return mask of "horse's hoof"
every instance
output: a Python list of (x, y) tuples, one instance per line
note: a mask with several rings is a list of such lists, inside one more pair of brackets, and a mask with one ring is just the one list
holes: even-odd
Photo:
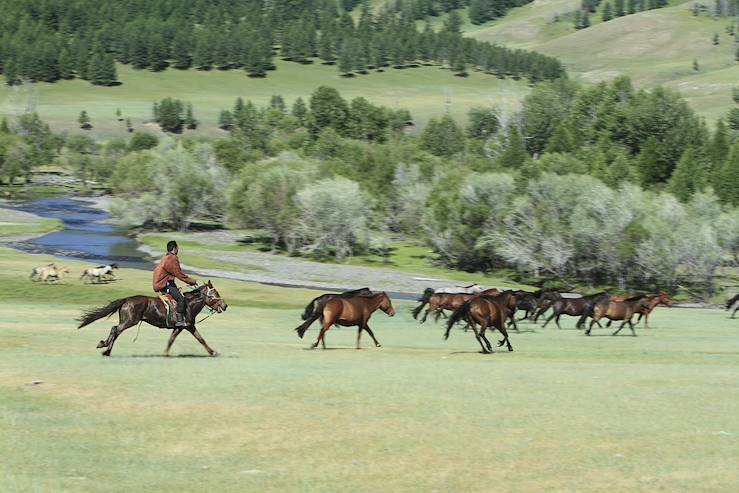
[(508, 349), (509, 352), (512, 352), (513, 350), (512, 346), (511, 348), (510, 346)]
[(107, 347), (106, 341), (100, 340), (96, 347), (96, 348), (100, 348)]
[(378, 343), (374, 345), (376, 346), (374, 347), (381, 348), (382, 346), (382, 345)]
[(110, 357), (111, 354), (110, 351), (105, 351), (101, 353), (102, 355), (103, 356)]
[(211, 357), (215, 357), (219, 356), (219, 353), (215, 351), (211, 352), (210, 355)]

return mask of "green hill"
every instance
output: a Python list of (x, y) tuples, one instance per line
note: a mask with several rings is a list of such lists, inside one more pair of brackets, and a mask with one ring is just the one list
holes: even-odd
[(172, 69), (162, 72), (135, 70), (126, 65), (118, 65), (118, 74), (122, 85), (115, 87), (94, 86), (82, 80), (75, 80), (10, 87), (0, 84), (0, 113), (13, 115), (22, 112), (28, 107), (34, 107), (57, 131), (78, 131), (77, 117), (82, 109), (87, 111), (95, 128), (90, 133), (107, 136), (125, 133), (125, 124), (116, 120), (116, 109), (120, 108), (124, 117), (130, 117), (134, 127), (141, 128), (152, 116), (152, 103), (168, 96), (176, 97), (193, 103), (196, 116), (203, 124), (194, 134), (214, 134), (221, 132), (216, 125), (221, 109), (230, 109), (238, 96), (251, 100), (258, 105), (266, 105), (273, 94), (282, 95), (290, 105), (299, 95), (305, 99), (320, 85), (334, 86), (347, 99), (363, 96), (375, 103), (392, 108), (404, 108), (410, 110), (417, 124), (422, 126), (430, 117), (443, 114), (448, 108), (458, 121), (464, 120), (470, 107), (477, 105), (495, 105), (506, 111), (513, 111), (530, 88), (525, 81), (504, 80), (474, 72), (467, 77), (456, 77), (448, 70), (433, 66), (404, 69), (391, 69), (351, 78), (339, 77), (336, 67), (319, 64), (304, 65), (277, 60), (277, 69), (264, 78), (248, 78), (243, 71), (181, 71)]
[[(737, 46), (734, 37), (727, 34), (726, 27), (731, 22), (729, 18), (718, 19), (707, 15), (693, 16), (691, 1), (660, 9), (642, 12), (600, 23), (600, 13), (592, 14), (593, 26), (578, 31), (574, 29), (570, 12), (581, 3), (577, 0), (536, 0), (530, 4), (514, 9), (506, 17), (482, 26), (466, 25), (467, 35), (477, 39), (530, 49), (560, 58), (566, 66), (571, 77), (588, 82), (607, 80), (622, 74), (630, 76), (638, 87), (648, 87), (659, 84), (679, 90), (699, 113), (713, 120), (724, 114), (730, 101), (730, 89), (739, 79), (739, 65), (734, 56)], [(720, 45), (714, 45), (712, 41), (714, 34), (719, 34)], [(698, 60), (699, 71), (693, 70), (693, 60)]]

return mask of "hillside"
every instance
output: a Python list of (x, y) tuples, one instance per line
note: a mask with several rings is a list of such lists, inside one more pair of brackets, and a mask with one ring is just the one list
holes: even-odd
[(456, 77), (448, 70), (433, 66), (404, 69), (387, 69), (383, 72), (372, 71), (367, 75), (349, 78), (339, 77), (335, 67), (320, 64), (304, 65), (276, 60), (277, 69), (264, 78), (249, 78), (241, 70), (225, 71), (169, 70), (162, 72), (135, 70), (126, 65), (118, 65), (118, 74), (122, 85), (115, 87), (94, 86), (82, 80), (75, 80), (10, 87), (0, 83), (0, 113), (8, 115), (18, 114), (31, 105), (58, 131), (78, 131), (77, 118), (82, 109), (87, 111), (95, 128), (90, 132), (99, 136), (125, 135), (125, 123), (116, 121), (115, 110), (120, 107), (124, 117), (130, 117), (135, 128), (139, 128), (151, 117), (152, 103), (170, 95), (193, 103), (197, 118), (203, 123), (195, 134), (215, 134), (221, 132), (216, 125), (220, 110), (231, 108), (237, 96), (250, 99), (258, 105), (266, 105), (273, 94), (282, 95), (290, 105), (299, 95), (305, 99), (320, 85), (335, 86), (347, 100), (362, 95), (374, 103), (394, 108), (404, 108), (410, 111), (418, 126), (422, 126), (430, 117), (444, 114), (449, 101), (451, 114), (460, 121), (464, 120), (470, 107), (478, 105), (495, 105), (508, 112), (515, 110), (521, 99), (530, 89), (525, 81), (503, 80), (473, 72), (467, 77)]
[[(575, 31), (570, 17), (564, 14), (574, 9), (581, 2), (570, 0), (537, 0), (532, 3), (514, 10), (506, 17), (482, 26), (466, 25), (467, 35), (482, 41), (490, 41), (534, 50), (557, 57), (564, 62), (571, 77), (588, 82), (607, 80), (622, 74), (629, 75), (638, 87), (648, 87), (659, 84), (679, 90), (699, 113), (713, 121), (723, 115), (730, 100), (730, 89), (739, 79), (739, 62), (735, 62), (734, 55), (737, 46), (733, 37), (725, 32), (730, 19), (716, 19), (707, 15), (693, 16), (691, 1), (660, 9), (647, 11), (599, 23), (600, 13), (592, 15), (594, 25), (586, 29)], [(716, 46), (712, 43), (714, 33), (719, 34), (720, 44)], [(701, 70), (693, 71), (693, 59), (698, 61)], [(559, 21), (553, 22), (558, 13)]]

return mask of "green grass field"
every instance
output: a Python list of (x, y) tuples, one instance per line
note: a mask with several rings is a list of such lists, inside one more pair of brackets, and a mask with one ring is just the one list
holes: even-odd
[[(731, 90), (739, 78), (739, 65), (734, 56), (737, 46), (735, 38), (727, 34), (725, 30), (731, 19), (719, 19), (704, 15), (696, 17), (692, 13), (693, 2), (671, 2), (671, 6), (618, 18), (605, 23), (600, 21), (600, 13), (592, 16), (595, 25), (575, 32), (571, 18), (562, 15), (574, 10), (581, 3), (570, 0), (536, 0), (531, 3), (513, 10), (507, 16), (481, 26), (466, 25), (468, 35), (477, 39), (536, 50), (559, 58), (564, 62), (571, 76), (589, 83), (612, 79), (619, 75), (629, 75), (638, 87), (652, 87), (659, 84), (679, 90), (697, 112), (713, 121), (724, 115), (731, 102)], [(714, 33), (720, 36), (720, 44), (714, 47), (712, 40)], [(700, 71), (693, 71), (693, 59), (699, 62)], [(553, 22), (557, 13), (561, 16), (559, 22)]]
[[(161, 357), (168, 333), (145, 326), (134, 343), (135, 328), (120, 337), (110, 359), (101, 357), (94, 345), (107, 335), (111, 321), (102, 321), (78, 331), (73, 320), (81, 310), (123, 295), (149, 291), (149, 273), (122, 269), (118, 281), (104, 286), (81, 285), (76, 279), (45, 287), (25, 280), (31, 267), (51, 259), (0, 249), (0, 281), (3, 285), (0, 349), (0, 474), (3, 492), (178, 492), (191, 491), (330, 492), (431, 491), (448, 492), (534, 491), (621, 492), (735, 492), (739, 484), (739, 420), (736, 387), (739, 322), (716, 310), (657, 309), (650, 330), (639, 330), (639, 337), (611, 337), (604, 330), (589, 338), (574, 330), (529, 328), (510, 337), (516, 351), (480, 355), (472, 334), (457, 330), (445, 343), (440, 325), (418, 325), (409, 317), (409, 304), (395, 303), (399, 314), (391, 320), (380, 312), (371, 322), (383, 347), (354, 351), (354, 329), (331, 329), (327, 338), (331, 350), (304, 350), (317, 334), (312, 328), (301, 341), (292, 330), (299, 320), (299, 310), (316, 292), (213, 280), (231, 307), (201, 326), (201, 333), (223, 356), (210, 359), (190, 335), (180, 336), (169, 359)], [(73, 274), (81, 269), (81, 263), (70, 262)]]
[(319, 64), (304, 65), (276, 60), (277, 69), (262, 79), (251, 79), (241, 70), (223, 71), (172, 70), (156, 73), (118, 65), (118, 76), (123, 85), (116, 87), (98, 87), (81, 80), (61, 81), (53, 84), (41, 83), (19, 87), (0, 86), (0, 113), (15, 115), (31, 105), (56, 131), (85, 132), (78, 129), (77, 118), (82, 110), (87, 110), (95, 128), (88, 133), (104, 137), (125, 134), (125, 123), (116, 120), (116, 109), (120, 108), (124, 117), (130, 117), (135, 128), (156, 130), (144, 123), (152, 118), (152, 103), (169, 96), (193, 103), (196, 116), (201, 122), (200, 130), (187, 132), (196, 135), (216, 135), (223, 132), (216, 127), (220, 110), (231, 109), (237, 96), (251, 100), (258, 105), (266, 105), (272, 95), (281, 94), (289, 105), (299, 96), (307, 101), (313, 91), (323, 84), (334, 87), (347, 99), (363, 96), (375, 103), (392, 108), (409, 109), (418, 126), (423, 126), (430, 117), (444, 115), (448, 98), (451, 102), (450, 112), (460, 121), (464, 121), (470, 107), (478, 105), (496, 105), (508, 111), (515, 109), (530, 87), (523, 81), (503, 80), (475, 72), (464, 78), (454, 76), (450, 71), (437, 66), (406, 69), (389, 69), (351, 78), (339, 77), (336, 67)]

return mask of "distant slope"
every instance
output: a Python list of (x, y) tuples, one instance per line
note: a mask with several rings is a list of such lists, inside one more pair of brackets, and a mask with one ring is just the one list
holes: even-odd
[[(698, 112), (712, 120), (724, 114), (730, 99), (730, 88), (739, 82), (739, 63), (733, 59), (736, 46), (734, 37), (727, 35), (725, 29), (731, 20), (692, 15), (692, 2), (639, 13), (596, 24), (589, 28), (575, 31), (569, 18), (560, 18), (560, 22), (553, 22), (555, 14), (568, 12), (581, 2), (570, 0), (536, 0), (531, 4), (515, 9), (506, 17), (486, 25), (468, 27), (468, 35), (481, 40), (497, 42), (528, 48), (557, 57), (563, 61), (572, 77), (589, 82), (607, 80), (622, 74), (629, 75), (638, 87), (649, 87), (660, 84), (680, 90)], [(714, 33), (719, 34), (720, 44), (714, 47), (712, 40)], [(692, 66), (694, 59), (698, 60), (700, 69), (697, 73)], [(593, 20), (599, 19), (601, 14), (593, 14)]]
[(469, 108), (476, 105), (496, 105), (507, 111), (513, 111), (530, 89), (525, 81), (502, 80), (474, 72), (465, 78), (455, 76), (448, 70), (437, 67), (423, 67), (408, 69), (391, 69), (351, 78), (340, 78), (335, 67), (320, 64), (304, 65), (277, 60), (278, 69), (263, 79), (248, 78), (243, 71), (181, 71), (173, 69), (162, 72), (152, 72), (119, 65), (118, 72), (122, 85), (117, 87), (93, 86), (82, 80), (60, 81), (53, 84), (39, 83), (19, 88), (0, 83), (0, 114), (10, 115), (22, 112), (27, 106), (34, 107), (56, 130), (78, 132), (77, 118), (82, 109), (88, 112), (95, 127), (92, 133), (102, 136), (125, 135), (125, 124), (116, 120), (115, 109), (120, 108), (124, 117), (131, 117), (134, 127), (140, 128), (151, 116), (152, 103), (168, 96), (176, 97), (193, 103), (196, 117), (203, 125), (194, 134), (214, 134), (221, 132), (216, 125), (220, 110), (231, 108), (236, 98), (250, 99), (259, 105), (266, 105), (271, 95), (281, 94), (290, 106), (298, 95), (306, 99), (320, 85), (335, 86), (346, 100), (362, 95), (375, 103), (394, 108), (404, 108), (410, 110), (418, 125), (422, 126), (430, 117), (442, 115), (449, 105), (450, 112), (460, 123), (464, 121)]

